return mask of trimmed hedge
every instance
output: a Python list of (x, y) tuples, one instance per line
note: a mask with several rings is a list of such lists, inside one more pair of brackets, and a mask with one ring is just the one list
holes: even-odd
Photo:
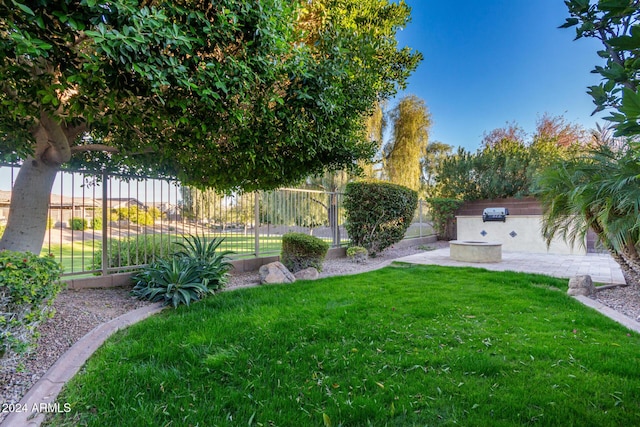
[(52, 256), (40, 257), (28, 252), (24, 252), (0, 251), (0, 359), (8, 359), (24, 352), (30, 348), (35, 342), (35, 330), (37, 326), (47, 315), (53, 301), (62, 288), (62, 284), (59, 280), (62, 270), (60, 264), (55, 261)]
[(290, 271), (294, 273), (309, 267), (315, 267), (318, 271), (322, 271), (322, 264), (329, 248), (329, 244), (319, 238), (302, 233), (285, 233), (282, 237), (282, 246), (281, 261)]
[(346, 185), (344, 206), (346, 213), (346, 222), (345, 226), (353, 246), (361, 246), (365, 248), (373, 255), (402, 240), (406, 231), (410, 225), (417, 207), (418, 197), (417, 192), (406, 187), (384, 182), (353, 182)]

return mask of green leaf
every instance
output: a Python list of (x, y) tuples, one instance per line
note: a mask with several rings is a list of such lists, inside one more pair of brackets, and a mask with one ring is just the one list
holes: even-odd
[(24, 12), (31, 16), (35, 16), (35, 14), (31, 8), (30, 8), (26, 5), (18, 2), (14, 0), (12, 0), (12, 2), (13, 4)]
[[(599, 0), (598, 5), (599, 9), (603, 11), (608, 12), (616, 13), (621, 12), (625, 10), (629, 7), (631, 2), (628, 0)], [(588, 0), (581, 0), (584, 4), (584, 2), (588, 3)]]
[(564, 24), (560, 25), (559, 28), (569, 28), (574, 26), (578, 24), (579, 23), (579, 19), (577, 18), (567, 18)]
[(640, 116), (640, 93), (632, 91), (632, 90), (625, 88), (623, 93), (622, 104), (620, 111), (628, 117), (632, 118), (636, 118)]
[(612, 46), (617, 49), (624, 50), (631, 50), (640, 48), (640, 34), (634, 37), (628, 36), (623, 36), (612, 38), (607, 42)]

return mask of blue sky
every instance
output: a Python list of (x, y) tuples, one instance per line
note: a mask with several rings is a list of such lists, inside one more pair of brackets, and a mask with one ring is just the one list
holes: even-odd
[(424, 54), (424, 59), (409, 80), (407, 89), (395, 97), (412, 94), (424, 99), (432, 115), (433, 122), (430, 139), (475, 151), (479, 146), (484, 133), (514, 121), (530, 134), (534, 131), (536, 119), (546, 112), (552, 115), (563, 115), (569, 122), (582, 124), (587, 129), (594, 128), (604, 115), (591, 116), (594, 106), (586, 92), (588, 86), (599, 83), (599, 76), (590, 72), (601, 61), (596, 52), (601, 48), (600, 42), (592, 39), (575, 40), (575, 29), (558, 29), (569, 15), (563, 0), (404, 0), (412, 9), (412, 21), (398, 36), (399, 45), (412, 47)]

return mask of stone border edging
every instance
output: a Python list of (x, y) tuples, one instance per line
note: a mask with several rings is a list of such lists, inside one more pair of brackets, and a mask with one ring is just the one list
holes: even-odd
[(159, 304), (152, 304), (129, 312), (96, 327), (85, 335), (63, 354), (29, 390), (16, 406), (21, 410), (17, 412), (12, 412), (0, 423), (0, 427), (22, 426), (39, 427), (44, 420), (47, 412), (63, 411), (65, 406), (55, 406), (55, 400), (63, 387), (81, 368), (92, 354), (103, 344), (106, 339), (116, 332), (160, 312), (165, 308)]

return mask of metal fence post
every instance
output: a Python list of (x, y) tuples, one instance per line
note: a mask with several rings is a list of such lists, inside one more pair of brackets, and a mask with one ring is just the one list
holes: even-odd
[(106, 170), (103, 170), (102, 173), (102, 254), (101, 275), (106, 277), (108, 266), (108, 229), (108, 183), (109, 177)]
[(421, 200), (419, 200), (419, 220), (420, 224), (419, 229), (419, 237), (421, 238), (423, 237), (422, 233), (423, 217), (423, 210), (422, 212), (423, 205), (423, 201)]
[(254, 242), (255, 256), (259, 258), (260, 248), (260, 244), (259, 239), (260, 235), (259, 231), (260, 221), (259, 196), (259, 192), (255, 190), (254, 195)]
[(330, 207), (329, 211), (331, 216), (329, 219), (332, 231), (333, 231), (333, 247), (340, 247), (339, 225), (338, 206), (338, 196), (336, 192), (329, 193), (330, 201)]

